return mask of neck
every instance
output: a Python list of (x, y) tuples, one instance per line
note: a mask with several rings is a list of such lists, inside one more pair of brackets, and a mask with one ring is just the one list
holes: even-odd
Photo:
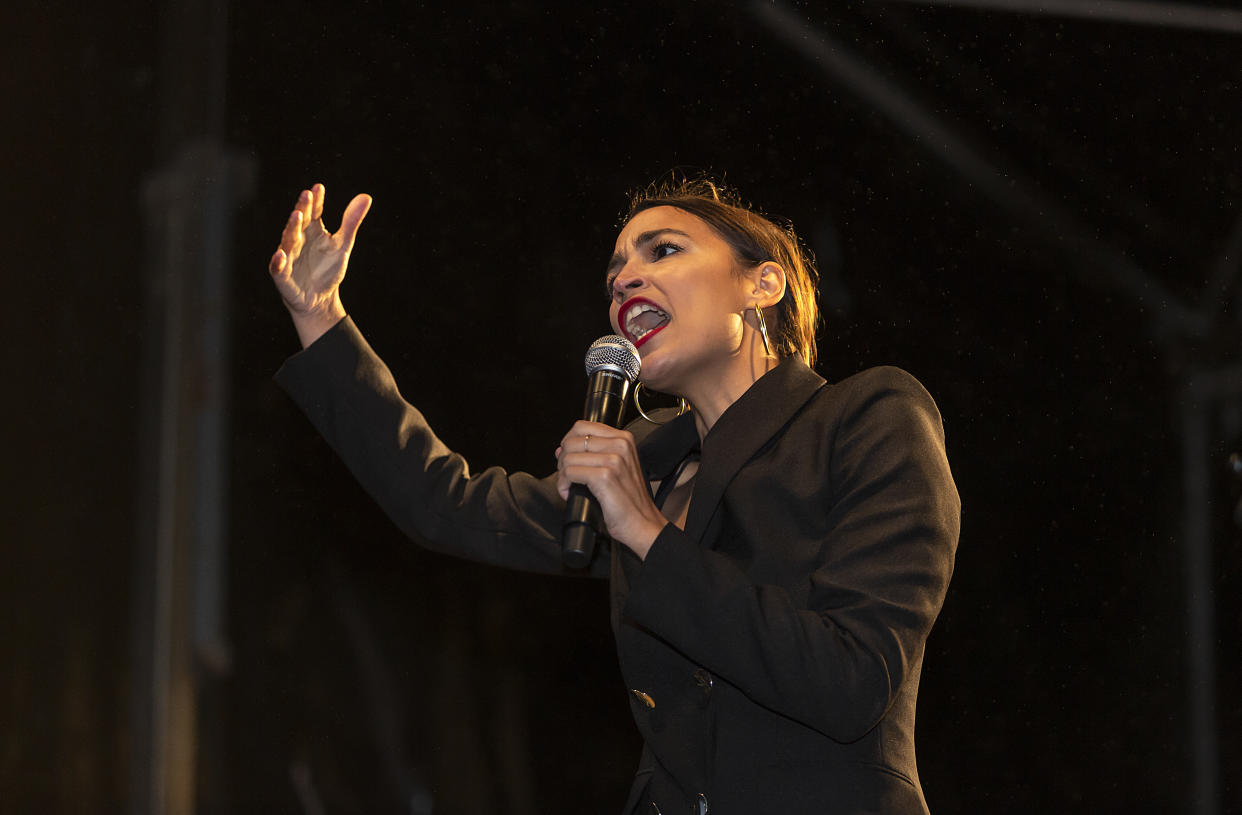
[(689, 403), (694, 413), (696, 426), (701, 440), (705, 438), (720, 416), (762, 376), (779, 365), (780, 359), (766, 354), (761, 342), (752, 333), (750, 341), (733, 356), (722, 371), (713, 369), (710, 375), (695, 383), (682, 394)]

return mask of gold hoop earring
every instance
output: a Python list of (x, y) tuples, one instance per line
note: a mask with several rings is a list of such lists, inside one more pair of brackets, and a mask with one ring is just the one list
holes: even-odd
[[(663, 422), (652, 419), (642, 408), (639, 398), (639, 394), (643, 386), (639, 381), (635, 386), (633, 393), (633, 400), (636, 408), (644, 420), (654, 424), (660, 425), (668, 423), (671, 419)], [(689, 411), (689, 406), (684, 397), (679, 397), (679, 404), (678, 411), (675, 417), (682, 415)]]
[(765, 319), (763, 315), (763, 309), (756, 305), (754, 307), (766, 355), (773, 356), (770, 343)]

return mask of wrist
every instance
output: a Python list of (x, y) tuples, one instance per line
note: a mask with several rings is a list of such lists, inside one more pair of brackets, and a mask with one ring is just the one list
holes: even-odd
[(299, 312), (290, 308), (290, 314), (303, 349), (308, 347), (330, 330), (346, 316), (346, 312), (337, 296), (326, 308), (305, 312)]
[(641, 560), (645, 560), (646, 556), (656, 540), (663, 531), (668, 522), (665, 519), (663, 523), (653, 523), (649, 525), (633, 544), (629, 545), (631, 549)]

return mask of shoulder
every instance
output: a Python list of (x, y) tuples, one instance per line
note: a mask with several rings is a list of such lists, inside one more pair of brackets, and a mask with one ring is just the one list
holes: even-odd
[(860, 395), (891, 392), (908, 394), (929, 399), (930, 395), (917, 378), (903, 369), (893, 366), (877, 366), (860, 372), (829, 386), (841, 396)]
[(908, 372), (895, 366), (879, 366), (864, 370), (824, 387), (813, 402), (812, 410), (824, 421), (830, 421), (840, 429), (862, 430), (867, 427), (874, 430), (903, 428), (943, 439), (943, 421), (935, 401), (918, 379)]
[(829, 386), (824, 389), (831, 398), (846, 408), (863, 406), (877, 400), (892, 400), (926, 405), (935, 410), (935, 403), (928, 391), (917, 378), (903, 369), (893, 366), (879, 366), (864, 370)]

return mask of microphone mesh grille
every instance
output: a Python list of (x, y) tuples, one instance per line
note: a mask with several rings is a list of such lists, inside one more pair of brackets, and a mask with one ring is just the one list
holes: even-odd
[(588, 377), (603, 368), (615, 370), (632, 382), (638, 377), (641, 367), (641, 360), (638, 350), (630, 341), (620, 335), (606, 335), (596, 340), (589, 346), (585, 359), (585, 367)]

